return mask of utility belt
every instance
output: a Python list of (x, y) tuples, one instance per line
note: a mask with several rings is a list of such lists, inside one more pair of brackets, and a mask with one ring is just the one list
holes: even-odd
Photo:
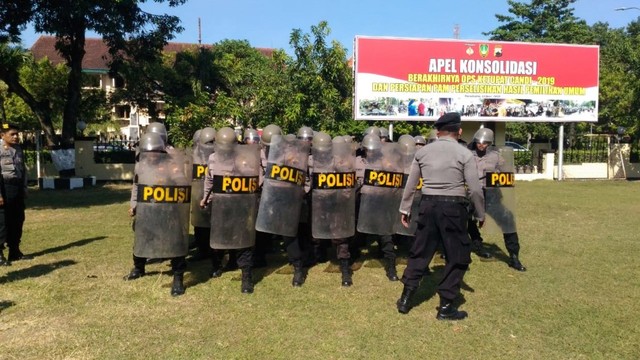
[(5, 185), (7, 185), (20, 186), (24, 184), (24, 180), (20, 178), (9, 178), (3, 177), (3, 181)]
[(467, 206), (470, 202), (466, 197), (460, 196), (435, 195), (422, 195), (422, 200), (440, 202), (446, 202), (457, 203)]

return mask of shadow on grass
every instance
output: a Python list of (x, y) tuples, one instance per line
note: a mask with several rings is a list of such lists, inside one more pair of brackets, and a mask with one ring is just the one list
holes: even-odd
[(130, 187), (124, 187), (120, 189), (105, 186), (105, 184), (98, 184), (93, 187), (70, 190), (37, 190), (30, 189), (29, 196), (26, 201), (28, 210), (43, 210), (67, 208), (79, 208), (113, 204), (125, 202), (130, 199)]
[(98, 240), (106, 239), (106, 236), (100, 236), (96, 237), (90, 238), (80, 240), (63, 245), (43, 250), (34, 253), (28, 254), (34, 257), (41, 256), (47, 254), (55, 253), (69, 249), (74, 247), (78, 247), (83, 246)]
[(16, 304), (14, 301), (8, 300), (0, 300), (0, 313), (4, 310), (15, 305)]
[(494, 259), (505, 263), (508, 264), (510, 259), (509, 257), (498, 245), (494, 244), (487, 244), (486, 241), (483, 245), (485, 249), (486, 250), (493, 255)]
[[(442, 277), (442, 274), (445, 267), (444, 265), (434, 265), (431, 271), (425, 274), (416, 292), (412, 301), (414, 308), (429, 300), (437, 294), (437, 288)], [(468, 292), (474, 292), (475, 290), (462, 280), (461, 289), (462, 289)], [(461, 292), (455, 302), (459, 306), (466, 302), (464, 296)]]
[(48, 264), (43, 264), (35, 265), (31, 267), (19, 270), (9, 272), (2, 277), (0, 277), (0, 283), (7, 283), (15, 281), (23, 280), (23, 279), (40, 277), (60, 268), (65, 267), (76, 264), (77, 262), (73, 260), (63, 260)]

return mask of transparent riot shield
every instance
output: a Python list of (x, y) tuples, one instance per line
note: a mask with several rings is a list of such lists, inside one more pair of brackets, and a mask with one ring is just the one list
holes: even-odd
[(209, 156), (213, 153), (214, 149), (213, 144), (203, 144), (197, 143), (194, 147), (192, 156), (193, 160), (191, 170), (192, 187), (191, 214), (191, 224), (195, 227), (201, 227), (206, 228), (210, 227), (210, 208), (200, 209), (200, 202), (203, 198), (204, 178), (207, 171), (207, 164)]
[(255, 244), (255, 223), (257, 208), (257, 195), (259, 174), (261, 170), (259, 149), (258, 145), (235, 145), (233, 151), (222, 153), (216, 153), (213, 158), (217, 161), (210, 162), (211, 170), (213, 174), (213, 189), (210, 196), (211, 202), (211, 221), (210, 244), (213, 249), (239, 249), (251, 247)]
[(313, 237), (319, 239), (338, 239), (350, 237), (355, 234), (355, 188), (356, 184), (355, 169), (355, 154), (350, 143), (335, 143), (327, 150), (312, 148), (314, 163), (312, 179), (312, 198), (311, 225)]
[(382, 235), (391, 235), (395, 233), (402, 193), (403, 179), (402, 156), (396, 143), (383, 143), (381, 149), (369, 151), (367, 155), (363, 183), (361, 194), (357, 230), (362, 233)]
[(309, 154), (309, 144), (298, 140), (294, 137), (286, 137), (277, 135), (272, 137), (272, 143), (270, 147), (260, 203), (256, 223), (256, 230), (269, 233), (292, 237), (296, 236), (304, 194), (304, 186)]
[(135, 237), (133, 252), (135, 256), (149, 258), (166, 258), (186, 256), (188, 251), (188, 241), (189, 211), (191, 199), (191, 184), (185, 173), (184, 166), (185, 160), (181, 153), (166, 154), (162, 153), (141, 152), (138, 167), (138, 194), (136, 210)]
[[(417, 222), (420, 202), (421, 200), (422, 179), (421, 179), (416, 187), (411, 209), (411, 217), (410, 226), (407, 228), (402, 225), (400, 213), (398, 211), (398, 219), (395, 226), (396, 232), (397, 234), (409, 236), (414, 236), (417, 228)], [(404, 174), (403, 183), (403, 192), (406, 184), (415, 155), (415, 150), (413, 153), (403, 154), (403, 170)]]
[(485, 206), (486, 218), (484, 228), (487, 232), (494, 233), (511, 233), (516, 232), (515, 199), (515, 173), (513, 149), (509, 147), (502, 147), (498, 148), (490, 148), (484, 156), (491, 156), (496, 159), (491, 162), (496, 164), (494, 169), (487, 169), (484, 180), (485, 190)]

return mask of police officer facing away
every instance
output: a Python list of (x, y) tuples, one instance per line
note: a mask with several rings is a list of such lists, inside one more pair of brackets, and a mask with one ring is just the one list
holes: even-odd
[[(31, 259), (31, 256), (24, 255), (19, 247), (21, 241), (23, 225), (25, 218), (25, 199), (27, 195), (27, 183), (26, 170), (23, 151), (19, 144), (19, 130), (17, 126), (4, 123), (0, 130), (2, 141), (0, 148), (0, 168), (1, 172), (0, 185), (0, 266), (6, 266), (11, 261)], [(8, 260), (4, 258), (3, 250), (6, 243), (9, 249)]]
[[(510, 258), (508, 264), (511, 267), (519, 271), (527, 271), (518, 258), (520, 248), (518, 235), (515, 231), (515, 219), (513, 213), (503, 205), (500, 198), (496, 196), (499, 192), (493, 192), (489, 193), (485, 192), (486, 205), (492, 204), (492, 206), (487, 206), (486, 211), (502, 228), (504, 241)], [(494, 135), (493, 131), (487, 128), (481, 128), (474, 135), (473, 142), (469, 145), (477, 164), (479, 177), (484, 191), (485, 177), (488, 172), (501, 172), (504, 160), (497, 149), (491, 147), (494, 141)], [(472, 241), (473, 248), (477, 255), (484, 258), (490, 258), (493, 256), (482, 247), (482, 238), (475, 221), (469, 219), (468, 231)]]
[[(455, 309), (453, 302), (459, 294), (461, 282), (470, 262), (471, 243), (467, 234), (468, 205), (470, 200), (474, 205), (476, 218), (481, 227), (484, 221), (484, 204), (482, 191), (478, 180), (476, 163), (470, 151), (457, 143), (460, 134), (461, 119), (459, 113), (447, 113), (439, 118), (435, 124), (438, 131), (438, 140), (425, 146), (417, 151), (403, 195), (403, 200), (400, 207), (403, 225), (408, 228), (411, 216), (419, 216), (415, 240), (409, 252), (408, 264), (402, 278), (404, 288), (401, 296), (397, 303), (397, 308), (400, 313), (407, 313), (411, 308), (410, 302), (425, 272), (439, 242), (443, 243), (446, 259), (445, 269), (437, 290), (440, 297), (440, 304), (437, 316), (437, 320), (460, 320), (466, 317), (468, 313)], [(410, 214), (414, 193), (421, 176), (423, 180), (422, 195), (419, 214)]]

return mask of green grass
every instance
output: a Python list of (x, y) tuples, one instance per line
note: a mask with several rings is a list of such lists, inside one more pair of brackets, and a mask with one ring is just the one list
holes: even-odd
[(465, 278), (463, 310), (469, 311), (469, 319), (455, 323), (435, 320), (436, 288), (442, 264), (433, 263), (434, 274), (425, 277), (416, 299), (419, 304), (407, 315), (399, 315), (394, 307), (403, 285), (387, 281), (383, 271), (370, 258), (354, 275), (354, 287), (340, 288), (340, 274), (327, 272), (328, 263), (312, 268), (305, 286), (293, 289), (282, 253), (269, 257), (274, 267), (258, 271), (254, 295), (240, 294), (239, 271), (228, 272), (218, 279), (208, 280), (209, 262), (191, 263), (186, 277), (187, 293), (175, 299), (169, 295), (170, 277), (168, 263), (148, 265), (149, 276), (128, 283), (121, 279), (131, 268), (132, 232), (127, 214), (128, 186), (110, 185), (84, 190), (30, 192), (22, 251), (38, 255), (34, 260), (16, 262), (10, 267), (0, 268), (0, 359), (383, 359), (408, 358), (477, 359), (636, 359), (640, 357), (640, 269), (637, 259), (640, 251), (640, 182), (534, 182), (517, 184), (518, 224), (522, 247), (521, 258), (529, 271), (521, 274), (505, 266), (502, 236), (486, 234), (485, 239), (499, 258), (494, 261), (480, 261), (476, 256)]

